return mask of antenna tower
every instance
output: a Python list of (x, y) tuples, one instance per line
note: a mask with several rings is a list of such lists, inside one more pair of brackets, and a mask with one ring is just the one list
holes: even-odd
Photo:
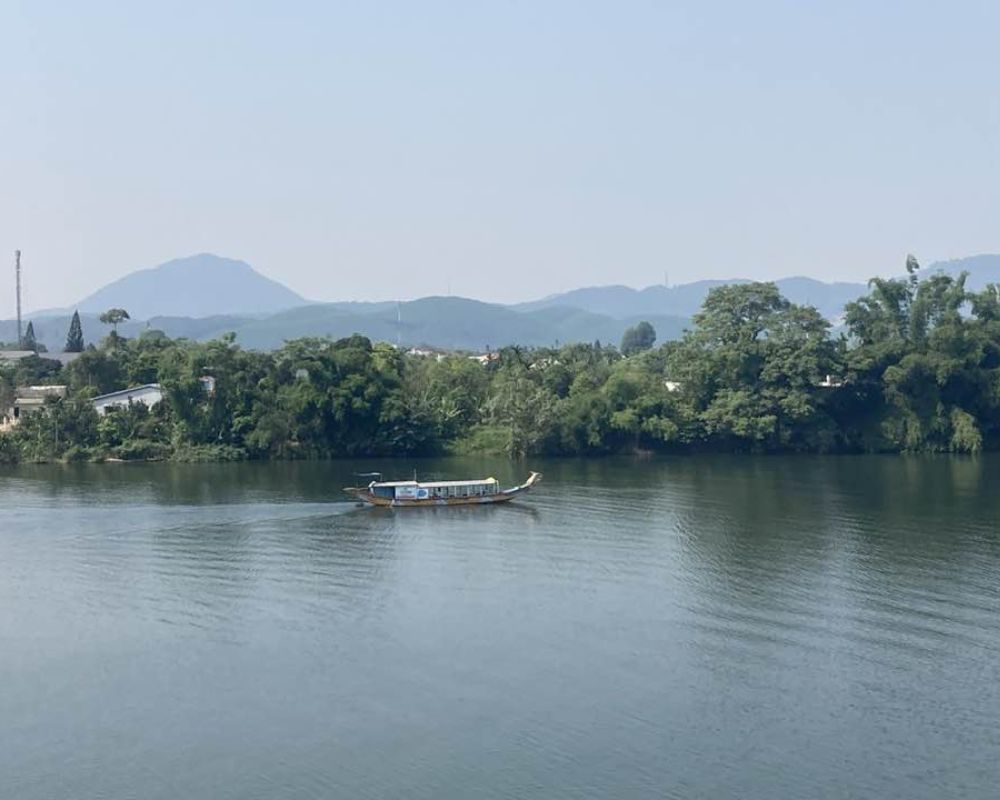
[(15, 250), (16, 293), (17, 334), (17, 345), (19, 349), (22, 345), (23, 340), (22, 325), (21, 283), (21, 250)]

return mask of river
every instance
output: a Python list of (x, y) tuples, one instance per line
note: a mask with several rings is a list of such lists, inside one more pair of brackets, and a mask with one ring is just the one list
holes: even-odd
[(399, 475), (524, 479), (528, 465), (546, 472), (538, 491), (505, 507), (390, 511), (357, 509), (338, 494), (354, 472), (386, 466), (371, 462), (210, 465), (23, 466), (0, 471), (0, 794), (12, 798), (573, 798), (996, 798), (1000, 779), (1000, 459), (869, 457), (691, 457), (512, 463), (484, 458), (396, 463)]

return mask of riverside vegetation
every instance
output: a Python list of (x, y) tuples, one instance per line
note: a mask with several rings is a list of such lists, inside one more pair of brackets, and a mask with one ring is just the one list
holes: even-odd
[[(813, 308), (789, 303), (770, 282), (714, 288), (683, 338), (654, 347), (648, 324), (628, 333), (621, 349), (596, 343), (532, 349), (506, 347), (484, 364), (459, 353), (438, 358), (408, 354), (357, 335), (336, 341), (303, 337), (271, 352), (244, 351), (231, 336), (205, 343), (170, 339), (154, 330), (127, 341), (114, 333), (64, 368), (40, 355), (0, 374), (0, 407), (9, 406), (16, 385), (66, 383), (71, 392), (0, 436), (0, 461), (135, 459), (202, 460), (426, 455), (443, 452), (489, 452), (566, 455), (669, 450), (860, 452), (939, 451), (969, 453), (1000, 447), (1000, 287), (967, 292), (964, 278), (937, 274), (918, 281), (918, 263), (910, 258), (907, 278), (871, 281), (869, 294), (848, 305), (839, 332)], [(162, 384), (165, 400), (150, 410), (140, 404), (98, 417), (89, 399), (95, 395), (152, 381)], [(213, 375), (216, 389), (208, 395), (199, 377)]]

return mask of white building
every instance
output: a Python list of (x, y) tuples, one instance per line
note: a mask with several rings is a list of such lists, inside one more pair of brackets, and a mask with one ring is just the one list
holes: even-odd
[[(163, 400), (164, 394), (161, 384), (153, 383), (121, 390), (96, 397), (92, 400), (95, 409), (99, 415), (104, 415), (109, 409), (126, 408), (133, 404), (140, 403), (151, 408)], [(216, 379), (212, 376), (203, 376), (198, 379), (205, 395), (211, 397), (216, 392)]]
[(439, 362), (444, 360), (447, 356), (447, 354), (441, 351), (423, 347), (412, 347), (407, 351), (407, 355), (428, 358), (434, 358)]
[(13, 405), (0, 414), (0, 431), (7, 431), (16, 426), (23, 417), (43, 409), (48, 397), (63, 399), (67, 396), (67, 387), (63, 385), (48, 385), (46, 386), (30, 386), (17, 389)]
[(155, 383), (130, 388), (110, 393), (93, 398), (93, 405), (98, 414), (104, 415), (108, 409), (126, 408), (135, 403), (140, 403), (150, 408), (163, 400), (163, 391), (160, 384)]

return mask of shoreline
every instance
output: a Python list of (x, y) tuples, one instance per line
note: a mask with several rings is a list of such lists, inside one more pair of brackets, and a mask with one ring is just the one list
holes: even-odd
[(1000, 450), (985, 450), (975, 453), (964, 453), (933, 451), (886, 451), (868, 452), (844, 450), (832, 451), (802, 451), (786, 450), (737, 451), (702, 449), (683, 451), (610, 452), (587, 454), (534, 454), (527, 456), (511, 456), (507, 454), (487, 451), (414, 455), (368, 455), (303, 458), (244, 458), (212, 459), (156, 458), (126, 459), (115, 457), (88, 459), (29, 459), (13, 461), (0, 461), (0, 467), (100, 465), (119, 466), (159, 464), (187, 465), (200, 464), (321, 464), (363, 461), (406, 462), (450, 459), (493, 458), (515, 463), (537, 460), (570, 462), (589, 461), (599, 462), (625, 458), (639, 463), (664, 459), (683, 460), (715, 457), (739, 459), (796, 458), (852, 458), (875, 457), (906, 459), (917, 458), (942, 458), (962, 460), (973, 460), (979, 457), (997, 454)]

